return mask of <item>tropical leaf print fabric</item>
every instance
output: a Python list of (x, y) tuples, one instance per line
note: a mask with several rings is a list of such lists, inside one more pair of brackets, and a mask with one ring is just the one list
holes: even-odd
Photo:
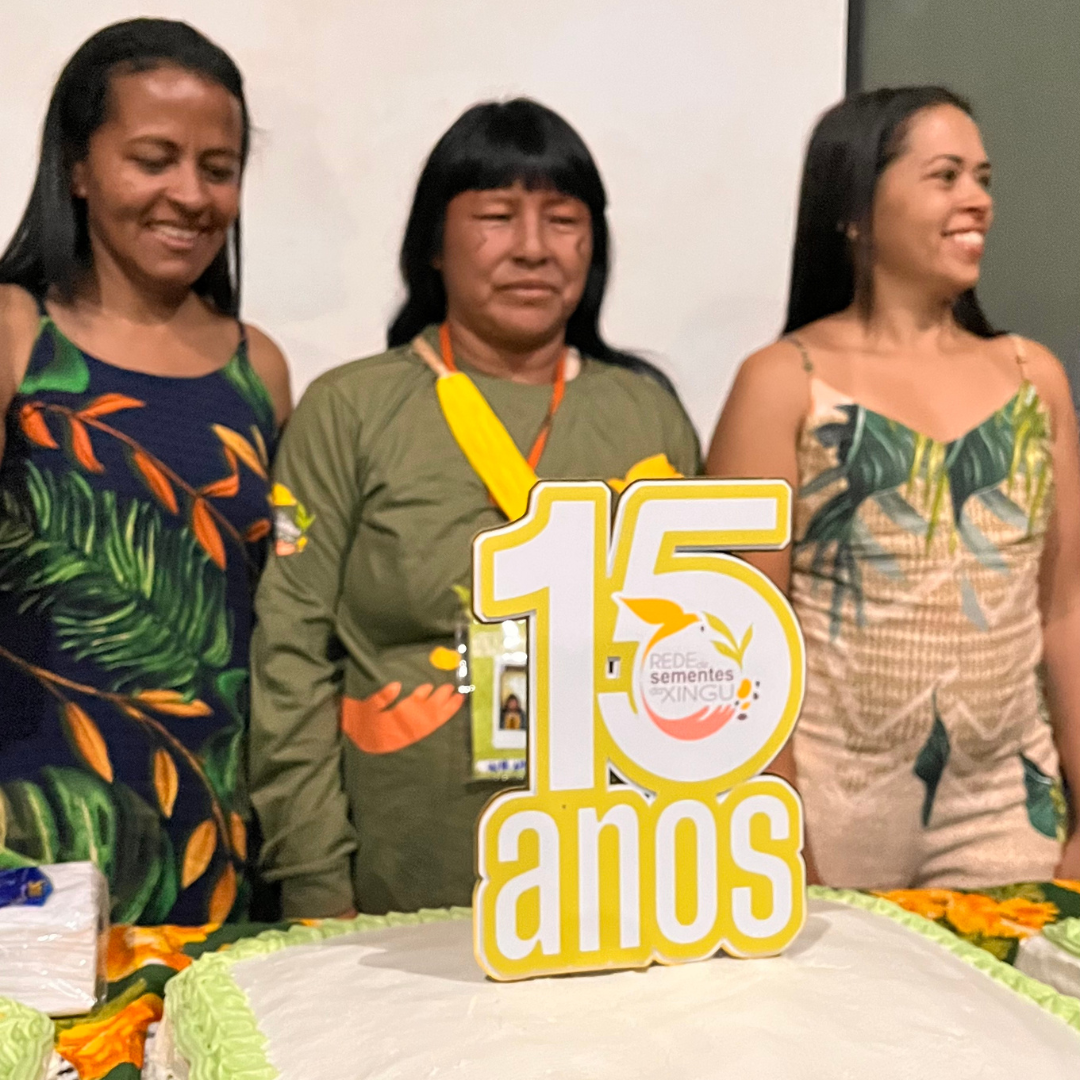
[(247, 815), (240, 784), (241, 742), (246, 722), (251, 593), (270, 528), (267, 480), (273, 409), (242, 344), (224, 369), (201, 378), (163, 378), (121, 369), (86, 356), (44, 316), (30, 366), (8, 418), (9, 438), (0, 479), (0, 865), (92, 858), (109, 878), (114, 921), (222, 922), (243, 897)]
[(861, 405), (812, 377), (812, 407), (800, 438), (792, 596), (808, 645), (808, 693), (796, 738), (797, 755), (819, 860), (830, 883), (873, 889), (938, 883), (962, 887), (1049, 877), (1056, 862), (1062, 805), (1056, 757), (1036, 675), (1042, 649), (1037, 594), (1038, 567), (1054, 491), (1048, 415), (1034, 386), (1025, 380), (1009, 402), (953, 442), (939, 442)]
[[(1006, 573), (1006, 562), (993, 541), (979, 526), (969, 504), (973, 498), (998, 521), (1031, 536), (1044, 508), (1051, 475), (1046, 417), (1034, 386), (1026, 382), (1009, 403), (971, 431), (950, 443), (941, 443), (855, 403), (837, 401), (835, 408), (844, 418), (819, 424), (813, 435), (823, 449), (832, 451), (838, 461), (804, 483), (799, 494), (806, 499), (837, 485), (841, 488), (813, 512), (799, 545), (813, 550), (812, 571), (821, 575), (831, 563), (832, 595), (830, 631), (834, 637), (841, 631), (844, 603), (851, 600), (857, 623), (864, 621), (862, 575), (865, 561), (897, 580), (901, 570), (895, 557), (875, 541), (861, 512), (869, 500), (896, 526), (925, 541), (926, 554), (932, 553), (935, 538), (945, 532), (951, 554), (960, 542), (984, 565)], [(985, 623), (976, 598), (963, 582), (965, 611), (977, 626)]]

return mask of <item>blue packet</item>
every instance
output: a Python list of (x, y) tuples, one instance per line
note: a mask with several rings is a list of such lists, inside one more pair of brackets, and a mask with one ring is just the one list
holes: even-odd
[(0, 871), (0, 908), (16, 905), (43, 906), (54, 888), (46, 875), (37, 867), (25, 867)]

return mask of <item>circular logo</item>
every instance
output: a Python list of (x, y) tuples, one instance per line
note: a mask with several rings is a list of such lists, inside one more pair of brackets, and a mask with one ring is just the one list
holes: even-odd
[(601, 691), (599, 703), (604, 724), (618, 750), (646, 787), (654, 779), (715, 785), (723, 790), (759, 772), (778, 753), (794, 727), (803, 694), (803, 650), (801, 633), (785, 597), (767, 577), (741, 560), (717, 553), (709, 570), (687, 570), (654, 579), (664, 595), (635, 595), (625, 591), (615, 597), (618, 608), (614, 640), (636, 642), (629, 687), (619, 692)]
[[(724, 621), (710, 612), (684, 612), (677, 604), (670, 604), (674, 623), (662, 624), (642, 651), (635, 675), (636, 698), (647, 716), (660, 731), (678, 740), (697, 741), (712, 735), (731, 722), (743, 723), (749, 719), (760, 685), (746, 665), (746, 652), (753, 636), (753, 626), (747, 627), (740, 636), (733, 633)], [(658, 603), (667, 606), (670, 602), (623, 600), (637, 615)]]

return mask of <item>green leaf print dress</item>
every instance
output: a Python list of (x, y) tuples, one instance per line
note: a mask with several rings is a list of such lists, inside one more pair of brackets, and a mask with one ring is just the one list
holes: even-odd
[(114, 922), (219, 922), (244, 905), (247, 831), (239, 779), (246, 715), (252, 591), (269, 531), (267, 470), (274, 430), (272, 405), (241, 344), (224, 368), (200, 378), (169, 378), (121, 369), (82, 353), (44, 313), (27, 373), (11, 407), (0, 484), (0, 866), (92, 859), (108, 877)]
[(1054, 746), (1038, 679), (1042, 647), (1037, 578), (1053, 493), (1048, 410), (1027, 378), (1006, 404), (958, 439), (942, 443), (858, 404), (812, 375), (811, 409), (798, 443), (800, 489), (796, 501), (791, 594), (807, 643), (808, 692), (794, 742), (810, 838), (823, 879), (833, 885), (864, 888), (975, 887), (1050, 879), (1060, 854), (1064, 807)]

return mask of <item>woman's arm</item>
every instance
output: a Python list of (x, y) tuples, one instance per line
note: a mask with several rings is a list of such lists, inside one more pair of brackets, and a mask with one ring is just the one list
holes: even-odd
[[(790, 343), (778, 342), (750, 356), (741, 366), (719, 420), (708, 455), (706, 472), (715, 477), (785, 479), (794, 492), (798, 488), (797, 439), (809, 405), (807, 381), (796, 349)], [(790, 585), (791, 545), (780, 551), (753, 551), (741, 553), (741, 557), (764, 572), (786, 594)], [(798, 776), (790, 739), (767, 770), (798, 788)], [(810, 883), (819, 880), (808, 843), (804, 850)]]
[(260, 376), (270, 395), (275, 409), (275, 418), (278, 428), (282, 428), (292, 412), (292, 402), (289, 371), (285, 357), (274, 341), (256, 327), (248, 325), (246, 328), (248, 336), (250, 362), (256, 373)]
[(251, 795), (264, 835), (262, 862), (267, 880), (281, 881), (284, 914), (291, 917), (333, 917), (354, 908), (350, 858), (356, 844), (342, 783), (339, 705), (341, 675), (335, 617), (345, 561), (355, 529), (355, 512), (360, 499), (357, 449), (358, 423), (354, 411), (326, 376), (310, 386), (283, 436), (276, 461), (274, 494), (275, 546), (258, 591), (252, 651), (252, 707), (249, 764)]
[[(740, 367), (716, 428), (707, 458), (706, 471), (711, 476), (727, 478), (762, 478), (786, 480), (794, 492), (798, 485), (796, 446), (800, 428), (808, 408), (808, 386), (797, 351), (790, 343), (778, 342), (750, 356)], [(741, 557), (768, 575), (785, 594), (789, 588), (791, 551), (789, 547), (777, 552), (744, 552)]]
[[(0, 285), (0, 417), (5, 416), (25, 375), (37, 331), (39, 316), (35, 302), (28, 292), (15, 285)], [(0, 422), (0, 459), (4, 453), (6, 432), (4, 425)]]
[(1044, 400), (1049, 404), (1053, 421), (1053, 457), (1056, 497), (1048, 528), (1040, 574), (1040, 600), (1048, 703), (1063, 776), (1071, 790), (1071, 831), (1056, 875), (1060, 877), (1080, 880), (1080, 828), (1077, 821), (1080, 808), (1080, 451), (1076, 418), (1067, 377), (1059, 362), (1044, 348), (1028, 342), (1030, 374)]

